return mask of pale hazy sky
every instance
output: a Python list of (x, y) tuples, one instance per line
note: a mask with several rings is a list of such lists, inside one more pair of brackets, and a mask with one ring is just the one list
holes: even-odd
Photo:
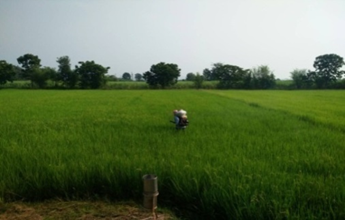
[(124, 72), (135, 73), (142, 73), (149, 70), (152, 65), (160, 62), (175, 63), (181, 68), (181, 80), (190, 72), (200, 72), (218, 62), (249, 68), (267, 64), (273, 71), (276, 77), (282, 79), (290, 78), (290, 72), (297, 68), (313, 69), (313, 62), (317, 56), (330, 53), (335, 53), (345, 58), (345, 0), (0, 0), (0, 59), (17, 65), (16, 58), (27, 53), (38, 55), (43, 66), (57, 67), (57, 57), (69, 55), (73, 67), (80, 61), (93, 60), (101, 65), (110, 67), (109, 74), (121, 77)]

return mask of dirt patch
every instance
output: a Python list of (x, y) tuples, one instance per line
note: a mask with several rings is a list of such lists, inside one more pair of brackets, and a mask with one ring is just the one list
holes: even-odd
[(178, 219), (170, 212), (166, 210), (157, 209), (155, 218), (153, 214), (150, 210), (145, 209), (139, 205), (133, 202), (111, 203), (100, 201), (48, 201), (43, 203), (24, 203), (20, 202), (8, 203), (0, 203), (0, 220), (56, 220), (60, 219), (67, 220), (139, 220), (150, 220), (154, 219), (159, 220), (176, 220)]

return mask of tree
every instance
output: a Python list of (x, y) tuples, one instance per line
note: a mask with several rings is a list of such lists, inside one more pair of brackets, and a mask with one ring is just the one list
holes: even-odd
[(204, 82), (204, 77), (198, 73), (197, 73), (194, 79), (194, 84), (196, 89), (200, 89), (202, 88), (203, 80)]
[(212, 71), (206, 68), (206, 69), (203, 70), (203, 76), (205, 80), (209, 81), (216, 80), (216, 77), (214, 76)]
[(40, 63), (41, 61), (37, 56), (30, 54), (26, 54), (22, 56), (21, 56), (18, 58), (17, 59), (18, 63), (22, 66), (22, 70), (23, 78), (31, 81), (31, 85), (33, 86), (33, 82), (32, 77), (35, 73), (35, 71), (39, 71), (39, 69), (41, 65)]
[(263, 65), (252, 69), (252, 87), (255, 89), (266, 89), (273, 88), (275, 85), (275, 77), (273, 73), (269, 68), (268, 66)]
[(316, 57), (313, 66), (315, 70), (312, 74), (311, 72), (312, 79), (318, 88), (327, 88), (330, 84), (334, 83), (339, 79), (341, 79), (343, 74), (345, 73), (345, 71), (340, 70), (343, 65), (345, 64), (343, 58), (335, 54), (327, 54)]
[(70, 59), (68, 56), (64, 56), (57, 58), (58, 68), (58, 73), (55, 81), (57, 85), (57, 82), (62, 81), (63, 85), (64, 85), (70, 88), (74, 88), (76, 85), (78, 81), (78, 76), (75, 71), (74, 72), (71, 68)]
[(131, 74), (127, 72), (125, 72), (124, 74), (123, 72), (122, 79), (125, 80), (129, 80), (127, 81), (131, 80)]
[(186, 76), (186, 81), (194, 81), (196, 76), (194, 73), (188, 73)]
[(143, 76), (143, 77), (147, 84), (148, 84), (152, 87), (157, 87), (158, 85), (158, 76), (155, 74), (149, 71), (148, 71), (144, 73)]
[(14, 70), (15, 74), (15, 75), (13, 79), (16, 80), (26, 80), (23, 78), (22, 69), (21, 67), (17, 65), (13, 65)]
[(162, 62), (159, 63), (155, 65), (152, 65), (150, 70), (143, 74), (143, 77), (149, 85), (155, 87), (159, 85), (164, 89), (168, 86), (173, 85), (177, 83), (177, 80), (180, 75), (180, 69), (179, 69), (177, 64), (170, 64)]
[(6, 84), (7, 81), (12, 82), (15, 75), (15, 70), (13, 65), (12, 64), (8, 64), (5, 60), (0, 60), (0, 85), (2, 84)]
[(240, 67), (233, 65), (227, 65), (229, 64), (224, 65), (220, 63), (216, 63), (218, 64), (214, 64), (214, 66), (212, 70), (213, 73), (220, 81), (218, 86), (221, 88), (232, 89), (243, 89), (249, 87), (250, 79), (250, 74), (249, 70), (246, 70)]
[(211, 70), (205, 69), (204, 72), (204, 77), (206, 72), (207, 77), (211, 77), (213, 80), (215, 79), (219, 80), (218, 88), (229, 89), (238, 89), (249, 88), (250, 84), (250, 74), (249, 70), (241, 69), (243, 68), (233, 65), (226, 64), (220, 63), (214, 63), (213, 66)]
[(310, 79), (309, 81), (308, 73), (306, 69), (295, 69), (290, 73), (291, 75), (292, 81), (293, 79), (293, 84), (297, 89), (306, 88), (310, 87), (311, 83)]
[(44, 67), (42, 68), (38, 68), (33, 71), (31, 77), (32, 82), (40, 88), (45, 88), (47, 84), (47, 80), (51, 78), (51, 76), (55, 74), (56, 72), (56, 70), (52, 68), (48, 67)]
[(135, 76), (136, 81), (141, 81), (143, 78), (142, 74), (138, 73), (136, 73)]
[(225, 64), (221, 63), (216, 63), (214, 64), (213, 65), (213, 66), (211, 70), (211, 75), (213, 80), (216, 79), (221, 80), (222, 76), (224, 79), (225, 75), (227, 75), (229, 73), (229, 69), (230, 65)]
[(105, 75), (108, 71), (111, 68), (107, 67), (103, 67), (102, 65), (97, 64), (93, 61), (88, 61), (84, 62), (79, 62), (80, 66), (76, 66), (75, 71), (78, 75), (80, 80), (80, 87), (85, 89), (86, 88), (96, 89), (99, 88), (105, 84), (106, 80)]

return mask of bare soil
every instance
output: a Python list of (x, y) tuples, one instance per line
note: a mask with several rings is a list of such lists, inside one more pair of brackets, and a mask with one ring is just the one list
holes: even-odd
[(155, 216), (152, 212), (133, 202), (113, 203), (101, 201), (54, 201), (49, 201), (42, 203), (25, 203), (21, 202), (5, 203), (0, 203), (0, 220), (68, 220), (150, 220), (154, 219), (159, 220), (175, 220), (177, 219), (171, 212), (157, 208)]

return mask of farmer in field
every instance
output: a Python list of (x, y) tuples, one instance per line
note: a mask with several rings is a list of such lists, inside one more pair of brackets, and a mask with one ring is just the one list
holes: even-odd
[(188, 125), (189, 122), (187, 118), (187, 112), (185, 110), (181, 109), (179, 110), (175, 110), (173, 111), (174, 121), (173, 123), (175, 123), (176, 129), (185, 129)]

